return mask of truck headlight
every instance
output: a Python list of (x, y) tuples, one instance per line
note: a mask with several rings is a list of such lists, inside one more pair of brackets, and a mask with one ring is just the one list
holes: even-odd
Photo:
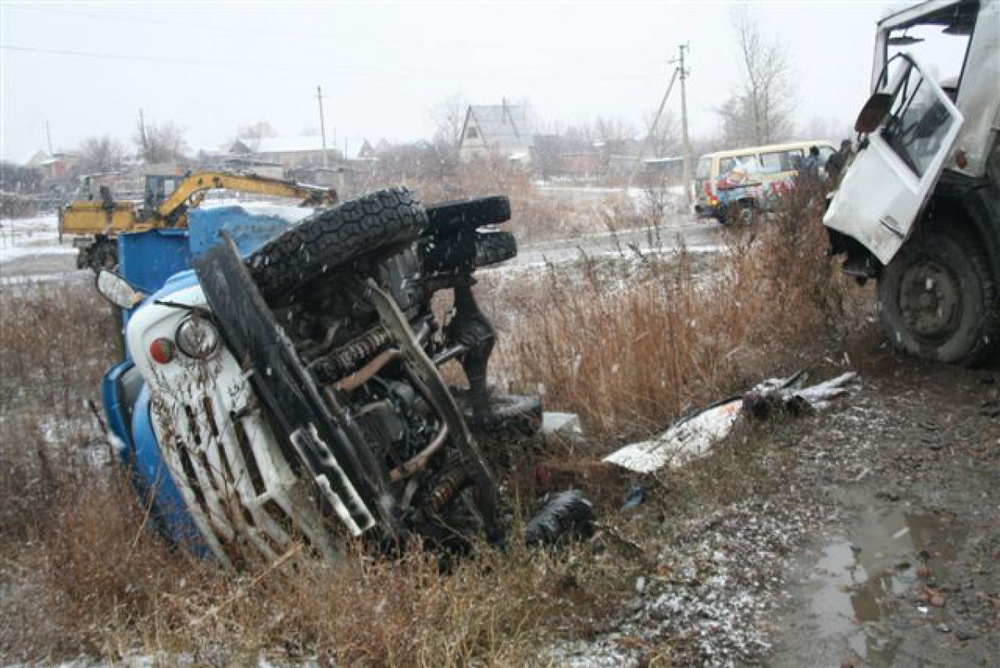
[(189, 357), (197, 359), (204, 359), (212, 355), (219, 348), (220, 339), (218, 330), (208, 317), (199, 313), (195, 313), (186, 317), (177, 328), (175, 336), (176, 345), (182, 353)]

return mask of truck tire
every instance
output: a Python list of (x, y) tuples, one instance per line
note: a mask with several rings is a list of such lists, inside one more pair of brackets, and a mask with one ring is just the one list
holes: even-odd
[(1000, 336), (1000, 322), (996, 288), (980, 245), (957, 225), (951, 225), (947, 234), (939, 232), (918, 233), (907, 242), (882, 272), (877, 284), (882, 320), (894, 344), (907, 352), (926, 359), (970, 366), (980, 362)]
[(316, 213), (287, 230), (247, 257), (246, 264), (260, 291), (269, 303), (280, 299), (292, 300), (296, 290), (357, 256), (388, 247), (401, 247), (413, 242), (427, 223), (426, 211), (416, 200), (412, 192), (405, 188), (394, 188), (370, 193)]
[(485, 267), (511, 259), (517, 255), (517, 245), (515, 236), (509, 232), (496, 230), (482, 231), (476, 230), (476, 254), (475, 263), (476, 267)]
[(472, 229), (483, 226), (503, 223), (511, 219), (511, 211), (508, 197), (504, 195), (496, 195), (471, 199), (443, 202), (428, 206), (427, 211), (429, 222), (429, 233), (446, 235), (461, 229)]

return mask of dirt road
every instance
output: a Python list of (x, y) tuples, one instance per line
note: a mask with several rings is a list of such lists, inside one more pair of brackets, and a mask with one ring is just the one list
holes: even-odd
[[(583, 666), (642, 665), (662, 661), (669, 665), (870, 666), (995, 666), (1000, 649), (1000, 364), (977, 371), (924, 363), (888, 350), (874, 330), (857, 352), (814, 373), (816, 380), (830, 378), (851, 367), (859, 372), (861, 384), (833, 408), (812, 416), (786, 417), (746, 424), (697, 467), (721, 488), (750, 485), (752, 492), (738, 501), (696, 514), (676, 531), (660, 535), (660, 523), (647, 517), (669, 515), (673, 507), (671, 473), (643, 483), (657, 495), (645, 502), (646, 525), (630, 534), (658, 550), (654, 567), (635, 578), (636, 595), (630, 615), (588, 641), (558, 646), (552, 655), (557, 662)], [(623, 511), (605, 521), (623, 531), (641, 521)]]
[(790, 484), (815, 486), (819, 501), (829, 506), (829, 519), (797, 552), (786, 590), (789, 597), (775, 630), (776, 645), (767, 663), (777, 666), (830, 665), (914, 665), (935, 666), (994, 665), (1000, 654), (1000, 382), (997, 365), (979, 371), (925, 364), (890, 353), (877, 353), (860, 364), (864, 387), (840, 409), (818, 419), (801, 442), (800, 463)]

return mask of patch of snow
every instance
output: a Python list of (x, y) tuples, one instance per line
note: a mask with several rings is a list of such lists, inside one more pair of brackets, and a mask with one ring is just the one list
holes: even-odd
[(200, 208), (210, 209), (228, 206), (239, 206), (249, 215), (269, 216), (278, 218), (294, 224), (315, 213), (316, 209), (311, 207), (303, 207), (265, 202), (248, 202), (231, 199), (225, 199), (203, 204)]
[(69, 238), (59, 241), (57, 216), (52, 215), (21, 219), (0, 219), (0, 265), (22, 257), (49, 254), (75, 254), (77, 250)]

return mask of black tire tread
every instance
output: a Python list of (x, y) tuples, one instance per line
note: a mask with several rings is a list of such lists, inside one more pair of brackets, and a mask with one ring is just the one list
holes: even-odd
[(271, 301), (284, 297), (299, 287), (359, 255), (387, 246), (413, 242), (427, 224), (427, 213), (407, 188), (392, 188), (367, 194), (314, 214), (265, 244), (247, 258), (246, 262), (251, 275), (266, 299)]
[(428, 221), (428, 231), (433, 234), (444, 233), (446, 234), (461, 228), (469, 229), (487, 225), (499, 224), (511, 219), (511, 212), (509, 198), (505, 195), (495, 195), (479, 198), (441, 202), (427, 207)]
[[(991, 274), (986, 256), (973, 234), (958, 224), (943, 229), (934, 229), (910, 240), (908, 244), (920, 244), (912, 248), (904, 248), (899, 252), (908, 254), (929, 252), (923, 249), (935, 250), (943, 243), (951, 242), (956, 245), (978, 279), (983, 299), (981, 316), (976, 326), (977, 330), (973, 344), (962, 355), (938, 354), (935, 361), (958, 363), (965, 366), (974, 366), (982, 362), (997, 347), (1000, 340), (1000, 295)], [(890, 297), (882, 292), (899, 289), (892, 277), (897, 270), (891, 264), (884, 269), (879, 281), (879, 298), (882, 303), (882, 317), (884, 325), (891, 335), (897, 328), (893, 321), (900, 316), (897, 305), (886, 309), (886, 300)], [(923, 356), (918, 344), (905, 341), (900, 343), (892, 336), (894, 345), (910, 353)], [(945, 238), (941, 241), (934, 241), (935, 237)]]
[(497, 230), (482, 231), (476, 230), (476, 254), (475, 263), (476, 267), (484, 267), (500, 263), (516, 256), (518, 251), (515, 236), (509, 232)]

